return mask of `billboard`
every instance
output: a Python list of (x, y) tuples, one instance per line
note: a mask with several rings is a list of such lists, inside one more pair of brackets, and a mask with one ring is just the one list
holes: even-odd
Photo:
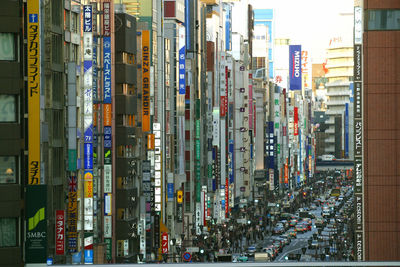
[(302, 79), (301, 52), (301, 45), (289, 45), (289, 89), (292, 90), (301, 90), (302, 88)]
[(142, 129), (144, 133), (150, 131), (150, 33), (147, 29), (142, 32)]
[(27, 84), (28, 108), (28, 164), (29, 168), (28, 177), (28, 185), (38, 185), (41, 183), (40, 178), (40, 101), (40, 36), (39, 13), (39, 0), (32, 0), (27, 2), (27, 48), (28, 63), (27, 70), (28, 80)]
[(25, 255), (26, 263), (42, 263), (46, 262), (47, 254), (47, 189), (47, 185), (38, 185), (34, 186), (26, 186), (26, 207), (25, 211), (26, 225), (25, 229), (26, 229)]

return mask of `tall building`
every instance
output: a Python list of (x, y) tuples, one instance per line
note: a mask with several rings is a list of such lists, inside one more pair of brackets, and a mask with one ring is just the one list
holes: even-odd
[[(23, 118), (27, 111), (24, 99), (29, 94), (24, 85), (24, 76), (26, 72), (26, 64), (24, 58), (25, 51), (23, 31), (24, 32), (23, 16), (27, 15), (21, 12), (23, 5), (22, 1), (10, 1), (3, 1), (0, 11), (0, 16), (4, 21), (0, 27), (0, 84), (2, 84), (0, 91), (0, 122), (2, 129), (0, 136), (0, 200), (1, 204), (0, 211), (0, 224), (1, 232), (0, 255), (4, 264), (11, 266), (21, 266), (23, 262), (22, 259), (24, 243), (23, 227), (24, 221), (24, 210), (23, 208), (25, 176), (27, 176), (28, 170), (26, 157), (23, 152), (27, 150), (27, 143), (24, 139), (24, 133), (28, 127), (27, 120)], [(35, 39), (38, 45), (39, 38)]]
[(354, 113), (355, 133), (355, 168), (356, 174), (355, 189), (357, 204), (357, 217), (364, 219), (357, 223), (356, 242), (356, 260), (377, 261), (400, 261), (400, 234), (399, 230), (400, 220), (399, 216), (400, 212), (399, 185), (400, 178), (399, 169), (399, 108), (400, 72), (399, 68), (400, 56), (400, 1), (379, 1), (365, 0), (355, 6), (355, 33), (354, 48), (355, 52), (354, 95), (355, 109)]
[(347, 105), (347, 114), (350, 101), (350, 83), (353, 78), (353, 47), (351, 41), (345, 36), (331, 38), (327, 54), (327, 62), (326, 67), (329, 71), (325, 76), (328, 80), (325, 85), (327, 92), (326, 91), (327, 100), (326, 104), (327, 108), (326, 113), (329, 117), (329, 119), (326, 123), (330, 127), (326, 130), (327, 136), (325, 150), (326, 154), (331, 154), (338, 158), (345, 158), (345, 152), (348, 156), (348, 150), (346, 151), (347, 146), (345, 146), (345, 136), (344, 132), (345, 124), (346, 103)]

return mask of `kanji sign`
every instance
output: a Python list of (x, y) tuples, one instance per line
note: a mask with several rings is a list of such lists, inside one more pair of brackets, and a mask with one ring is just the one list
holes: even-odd
[(161, 236), (162, 254), (168, 254), (168, 233), (164, 232), (163, 232)]
[(55, 233), (56, 249), (56, 255), (64, 255), (65, 251), (65, 214), (64, 210), (56, 210), (56, 229)]

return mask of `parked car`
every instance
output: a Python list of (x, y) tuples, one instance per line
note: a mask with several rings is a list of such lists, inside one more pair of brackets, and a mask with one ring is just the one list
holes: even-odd
[(279, 226), (275, 226), (273, 229), (272, 233), (275, 234), (282, 234), (285, 230), (283, 226), (281, 225)]

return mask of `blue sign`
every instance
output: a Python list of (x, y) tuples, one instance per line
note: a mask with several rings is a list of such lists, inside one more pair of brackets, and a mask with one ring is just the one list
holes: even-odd
[(93, 144), (91, 143), (84, 143), (84, 169), (87, 170), (92, 170), (93, 168)]
[(86, 249), (88, 250), (84, 250), (84, 263), (87, 264), (93, 264), (93, 249)]
[(79, 253), (73, 253), (72, 256), (72, 264), (80, 264), (81, 262), (81, 252), (77, 252)]
[(107, 104), (111, 104), (111, 38), (109, 37), (104, 37), (103, 40), (103, 52), (104, 72), (103, 76), (104, 78), (103, 82), (104, 94), (104, 103)]
[(112, 142), (112, 130), (111, 126), (104, 126), (104, 147), (107, 148), (111, 148)]
[(228, 178), (229, 176), (229, 182), (230, 184), (234, 183), (234, 145), (233, 140), (230, 139), (229, 141), (228, 150), (228, 156), (230, 159), (229, 166)]
[(289, 89), (292, 90), (301, 90), (302, 88), (302, 84), (301, 63), (301, 45), (290, 45), (289, 48), (289, 79), (290, 77), (289, 85)]
[(190, 253), (189, 252), (185, 252), (183, 255), (183, 259), (186, 261), (190, 261), (192, 257)]
[(189, 50), (191, 48), (190, 37), (190, 29), (191, 25), (190, 20), (190, 9), (192, 4), (190, 3), (193, 1), (189, 0), (185, 0), (185, 24), (184, 22), (186, 33), (186, 46)]
[(93, 39), (93, 50), (92, 48), (93, 60), (92, 58), (93, 64), (92, 72), (93, 78), (92, 89), (93, 95), (93, 99), (97, 101), (98, 97), (97, 92), (97, 37), (94, 36)]
[(231, 20), (232, 16), (230, 15), (232, 14), (231, 5), (227, 5), (223, 7), (226, 8), (226, 14), (225, 31), (225, 50), (230, 51), (231, 49), (231, 36), (232, 32), (231, 25), (232, 21)]
[(167, 194), (168, 200), (173, 200), (174, 196), (174, 184), (172, 183), (168, 183), (167, 186)]
[(29, 23), (38, 23), (38, 14), (29, 14)]
[(85, 5), (84, 8), (83, 21), (84, 19), (84, 32), (92, 32), (92, 6), (90, 5)]
[(183, 47), (179, 49), (179, 94), (184, 95), (185, 93), (185, 55), (185, 46), (183, 46)]

